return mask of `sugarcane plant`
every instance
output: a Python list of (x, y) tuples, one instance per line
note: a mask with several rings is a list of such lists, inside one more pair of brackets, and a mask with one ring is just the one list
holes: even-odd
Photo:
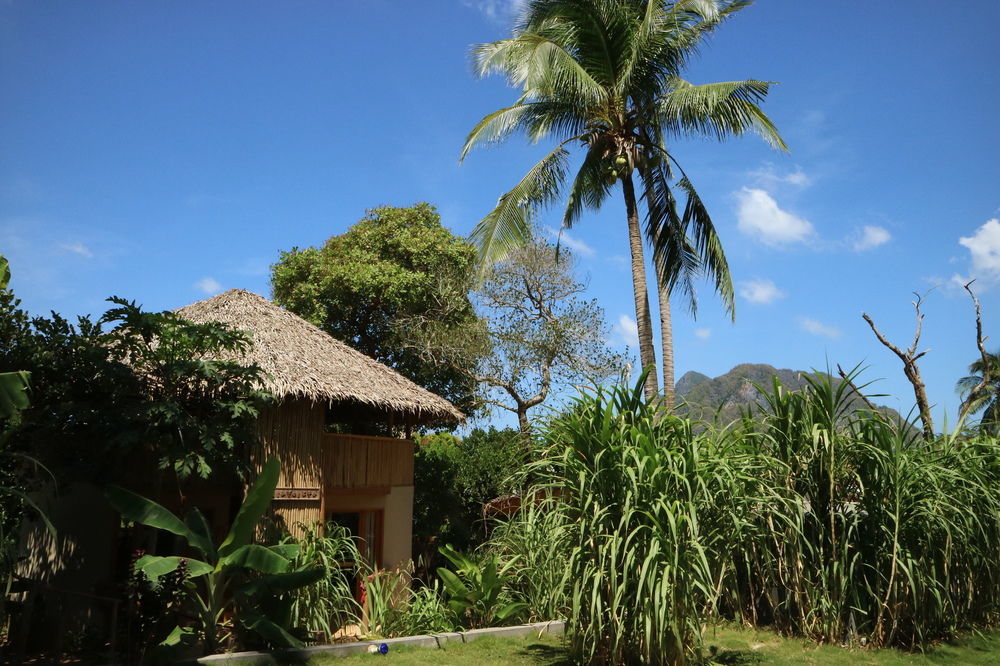
[(210, 654), (224, 646), (236, 630), (255, 634), (271, 645), (281, 647), (302, 647), (302, 642), (288, 631), (292, 600), (288, 592), (317, 582), (327, 573), (324, 567), (295, 569), (291, 564), (299, 549), (298, 544), (281, 544), (268, 547), (251, 542), (257, 525), (272, 499), (279, 475), (278, 459), (272, 458), (264, 466), (258, 478), (249, 489), (225, 539), (217, 546), (213, 543), (208, 523), (200, 510), (194, 508), (182, 519), (157, 503), (118, 486), (110, 486), (106, 495), (125, 520), (155, 528), (181, 537), (202, 559), (188, 557), (144, 555), (135, 562), (135, 569), (146, 575), (155, 586), (163, 575), (186, 568), (190, 601), (194, 608), (195, 626), (177, 626), (161, 644), (166, 647), (200, 643), (204, 652)]

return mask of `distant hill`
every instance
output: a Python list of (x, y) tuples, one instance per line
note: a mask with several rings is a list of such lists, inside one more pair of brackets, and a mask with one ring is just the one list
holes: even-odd
[[(800, 390), (808, 384), (806, 377), (815, 374), (811, 372), (775, 368), (769, 364), (739, 364), (728, 372), (712, 379), (701, 373), (690, 371), (684, 374), (676, 383), (677, 411), (679, 415), (706, 421), (714, 421), (718, 411), (718, 422), (725, 424), (741, 417), (741, 411), (754, 404), (765, 405), (764, 395), (755, 387), (759, 386), (770, 392), (772, 385), (772, 377), (777, 376), (784, 388), (790, 391)], [(879, 406), (880, 410), (892, 417), (899, 416), (892, 408)], [(860, 398), (855, 396), (852, 400), (860, 408), (866, 407)], [(843, 381), (838, 377), (833, 377), (835, 384)]]

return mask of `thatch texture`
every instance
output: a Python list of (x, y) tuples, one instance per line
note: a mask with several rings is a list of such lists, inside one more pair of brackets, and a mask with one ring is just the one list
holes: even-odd
[(314, 402), (335, 403), (359, 403), (400, 415), (412, 424), (436, 421), (459, 422), (465, 418), (451, 403), (419, 386), (388, 367), (340, 342), (307, 321), (254, 293), (238, 289), (232, 290), (178, 309), (177, 315), (196, 323), (219, 322), (250, 333), (254, 348), (238, 360), (259, 365), (266, 375), (264, 388), (283, 398), (305, 398)]

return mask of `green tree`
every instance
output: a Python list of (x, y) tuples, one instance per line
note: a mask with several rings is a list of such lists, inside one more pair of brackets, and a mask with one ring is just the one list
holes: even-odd
[[(969, 366), (970, 375), (962, 378), (957, 382), (956, 389), (962, 395), (963, 401), (960, 412), (972, 414), (982, 412), (980, 424), (985, 431), (993, 435), (1000, 433), (1000, 352), (995, 353), (987, 353), (985, 358), (978, 359)], [(985, 376), (986, 382), (982, 382)]]
[(448, 433), (437, 433), (423, 437), (417, 446), (414, 467), (414, 555), (426, 567), (425, 574), (434, 570), (433, 564), (440, 561), (438, 546), (451, 544), (463, 551), (472, 550), (483, 542), (486, 536), (487, 525), (483, 515), (483, 505), (496, 498), (517, 491), (516, 482), (512, 477), (525, 460), (517, 430), (491, 428), (485, 429), (476, 428), (460, 439)]
[(609, 334), (602, 309), (596, 301), (580, 298), (586, 286), (575, 278), (572, 256), (557, 256), (555, 248), (543, 242), (534, 241), (512, 251), (507, 258), (493, 265), (477, 291), (477, 300), (488, 329), (489, 351), (484, 355), (475, 376), (485, 389), (487, 402), (515, 414), (527, 449), (530, 430), (528, 412), (545, 402), (556, 390), (587, 382), (598, 382), (621, 373), (625, 363), (624, 357), (611, 351), (606, 344)]
[[(11, 448), (9, 438), (20, 419), (21, 412), (30, 406), (28, 396), (30, 372), (22, 370), (0, 372), (0, 583), (4, 588), (4, 593), (0, 595), (0, 624), (7, 620), (7, 597), (17, 559), (17, 545), (21, 525), (26, 517), (25, 507), (30, 507), (33, 513), (42, 519), (51, 534), (55, 536), (55, 530), (48, 518), (28, 494), (37, 484), (39, 464), (35, 459)], [(5, 258), (0, 254), (0, 303), (13, 301), (13, 297), (7, 288), (10, 280), (9, 264)]]
[(230, 360), (251, 343), (245, 334), (217, 324), (192, 324), (169, 312), (149, 313), (131, 302), (116, 298), (109, 299), (116, 305), (97, 321), (81, 316), (74, 325), (54, 312), (50, 317), (30, 317), (8, 290), (0, 292), (0, 371), (23, 369), (32, 372), (32, 407), (22, 412), (10, 432), (10, 445), (14, 450), (33, 454), (62, 481), (75, 479), (101, 484), (121, 478), (140, 451), (146, 451), (160, 467), (182, 479), (193, 474), (204, 478), (216, 471), (239, 471), (244, 464), (244, 449), (255, 441), (254, 426), (258, 408), (266, 396), (258, 390), (260, 369)]
[(475, 382), (458, 368), (473, 366), (475, 360), (458, 355), (458, 347), (429, 352), (418, 340), (456, 338), (477, 330), (479, 323), (469, 299), (475, 252), (465, 241), (444, 228), (434, 207), (424, 202), (408, 208), (382, 207), (374, 209), (342, 235), (331, 237), (322, 247), (282, 252), (279, 261), (272, 268), (271, 281), (275, 301), (365, 354), (393, 368), (416, 383), (445, 398), (465, 412), (475, 408)]
[[(734, 311), (733, 289), (723, 248), (707, 210), (692, 183), (667, 148), (666, 137), (699, 134), (722, 139), (753, 130), (775, 147), (786, 147), (773, 124), (757, 106), (768, 93), (770, 83), (754, 80), (692, 85), (680, 76), (702, 38), (750, 3), (741, 0), (538, 0), (528, 3), (511, 37), (474, 48), (477, 74), (501, 73), (521, 94), (514, 104), (485, 116), (468, 136), (461, 157), (476, 145), (500, 142), (519, 131), (535, 142), (553, 135), (560, 142), (511, 189), (476, 227), (471, 237), (484, 263), (496, 261), (530, 236), (531, 222), (540, 209), (559, 199), (570, 169), (570, 146), (579, 145), (584, 154), (567, 193), (562, 225), (570, 229), (585, 210), (599, 209), (619, 182), (625, 203), (640, 357), (644, 368), (656, 364), (639, 218), (639, 199), (646, 201), (646, 239), (652, 248), (660, 294), (666, 401), (672, 403), (673, 381), (669, 294), (679, 285), (695, 310), (694, 280), (702, 274), (710, 278), (730, 313)], [(658, 393), (656, 374), (650, 372), (644, 389), (648, 400)], [(678, 212), (675, 187), (687, 198), (682, 212)]]

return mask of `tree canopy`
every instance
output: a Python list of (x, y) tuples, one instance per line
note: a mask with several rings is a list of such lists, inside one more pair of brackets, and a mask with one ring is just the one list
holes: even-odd
[(227, 352), (243, 349), (249, 342), (245, 335), (218, 324), (191, 324), (169, 312), (151, 313), (124, 299), (110, 298), (115, 306), (97, 321), (81, 316), (74, 324), (54, 312), (48, 317), (29, 317), (9, 290), (0, 290), (0, 371), (19, 369), (31, 372), (31, 407), (20, 413), (10, 432), (9, 448), (35, 456), (60, 478), (105, 482), (124, 472), (135, 455), (145, 455), (180, 478), (196, 475), (205, 478), (217, 470), (239, 470), (244, 465), (243, 450), (255, 440), (254, 421), (263, 394), (259, 390), (259, 368), (219, 359)]
[(529, 431), (528, 410), (538, 406), (559, 389), (586, 382), (598, 382), (621, 372), (625, 363), (624, 357), (610, 350), (606, 342), (609, 336), (603, 310), (595, 300), (580, 297), (586, 286), (574, 276), (575, 262), (566, 250), (558, 257), (554, 247), (544, 242), (536, 240), (511, 252), (505, 260), (494, 265), (477, 291), (477, 301), (488, 330), (489, 346), (477, 369), (476, 378), (483, 386), (486, 401), (517, 415), (522, 434)]
[(331, 237), (321, 246), (282, 252), (271, 273), (274, 300), (350, 346), (391, 367), (418, 384), (443, 397), (467, 413), (475, 407), (476, 382), (458, 368), (474, 365), (462, 345), (430, 353), (420, 341), (473, 335), (480, 325), (468, 296), (473, 280), (474, 251), (468, 243), (444, 228), (434, 207), (424, 202), (406, 208), (387, 206), (372, 209), (344, 234)]

